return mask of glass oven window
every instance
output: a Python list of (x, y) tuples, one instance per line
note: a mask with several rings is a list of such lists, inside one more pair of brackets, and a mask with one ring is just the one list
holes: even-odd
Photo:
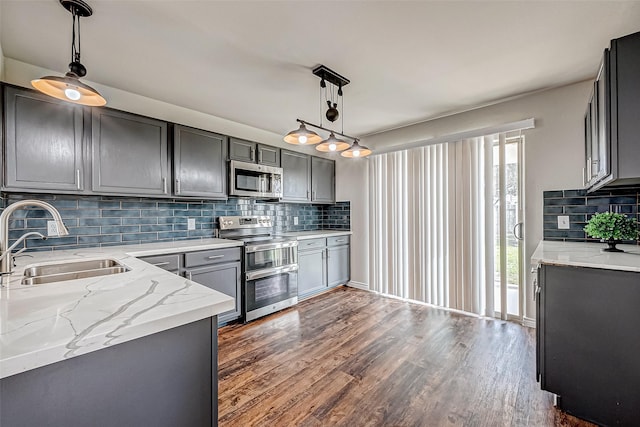
[(252, 280), (247, 282), (246, 291), (246, 295), (247, 311), (251, 311), (263, 307), (291, 298), (297, 295), (297, 273), (283, 273)]
[(235, 185), (237, 190), (241, 190), (267, 193), (271, 192), (271, 174), (263, 172), (242, 170), (236, 169), (235, 172)]
[(283, 266), (297, 263), (295, 248), (279, 248), (275, 249), (264, 250), (248, 253), (246, 255), (246, 270), (249, 271)]

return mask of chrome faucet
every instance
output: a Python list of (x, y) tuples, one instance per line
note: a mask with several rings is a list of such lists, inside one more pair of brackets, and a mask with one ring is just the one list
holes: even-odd
[[(13, 263), (11, 251), (16, 245), (9, 247), (9, 218), (15, 211), (28, 206), (33, 206), (41, 208), (48, 211), (52, 216), (57, 225), (58, 236), (65, 236), (69, 234), (67, 229), (63, 223), (60, 214), (55, 207), (48, 203), (37, 200), (21, 200), (6, 207), (0, 216), (0, 275), (6, 275), (12, 273)], [(26, 235), (21, 237), (26, 237)]]

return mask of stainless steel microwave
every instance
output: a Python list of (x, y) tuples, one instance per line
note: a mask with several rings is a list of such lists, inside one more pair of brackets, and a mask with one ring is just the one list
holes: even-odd
[(282, 187), (283, 181), (283, 172), (282, 168), (230, 160), (230, 177), (229, 181), (230, 185), (230, 195), (244, 197), (267, 198), (274, 199), (283, 197), (283, 191)]

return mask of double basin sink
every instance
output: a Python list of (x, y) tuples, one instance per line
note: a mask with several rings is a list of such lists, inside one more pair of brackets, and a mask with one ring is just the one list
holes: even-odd
[(24, 285), (33, 285), (87, 278), (117, 274), (129, 271), (129, 269), (113, 259), (99, 259), (95, 260), (88, 260), (64, 262), (55, 264), (39, 265), (29, 267), (25, 269), (23, 278), (21, 283)]

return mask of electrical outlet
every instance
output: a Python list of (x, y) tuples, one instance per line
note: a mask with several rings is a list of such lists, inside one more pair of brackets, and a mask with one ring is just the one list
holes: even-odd
[(557, 217), (558, 225), (558, 229), (570, 229), (570, 223), (569, 216), (559, 216)]
[(196, 227), (195, 222), (195, 218), (188, 218), (188, 230), (195, 230)]
[(298, 225), (299, 223), (297, 215), (296, 217), (293, 217), (293, 219), (294, 225)]
[(54, 236), (58, 236), (58, 230), (57, 223), (54, 221), (47, 221), (47, 234), (49, 237)]

